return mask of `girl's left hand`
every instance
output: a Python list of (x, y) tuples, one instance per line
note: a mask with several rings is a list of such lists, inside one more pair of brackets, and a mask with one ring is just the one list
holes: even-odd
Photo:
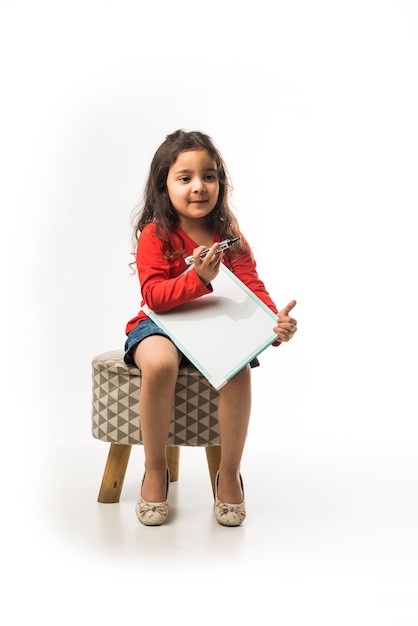
[(293, 337), (297, 330), (297, 321), (293, 318), (289, 316), (289, 312), (293, 309), (296, 304), (296, 300), (292, 300), (289, 304), (284, 307), (278, 314), (278, 321), (277, 326), (272, 329), (277, 334), (278, 338), (281, 342), (287, 342)]

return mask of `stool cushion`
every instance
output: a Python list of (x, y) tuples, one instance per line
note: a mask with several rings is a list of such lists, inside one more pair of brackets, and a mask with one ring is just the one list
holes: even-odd
[[(142, 439), (139, 418), (139, 397), (141, 382), (141, 370), (125, 365), (123, 358), (123, 350), (116, 350), (97, 355), (92, 362), (93, 399), (92, 404), (92, 433), (95, 438), (107, 442), (125, 444), (142, 444)], [(220, 446), (220, 440), (217, 416), (218, 393), (201, 373), (193, 365), (182, 365), (179, 370), (174, 399), (173, 414), (167, 446)]]

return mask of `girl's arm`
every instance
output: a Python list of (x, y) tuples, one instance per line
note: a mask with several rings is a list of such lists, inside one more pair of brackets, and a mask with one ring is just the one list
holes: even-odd
[(171, 265), (164, 256), (164, 243), (156, 236), (154, 224), (150, 224), (143, 229), (138, 242), (136, 261), (143, 300), (154, 312), (162, 312), (167, 311), (208, 293), (212, 292), (212, 287), (201, 280), (193, 268), (185, 274), (186, 265), (183, 259), (177, 257)]

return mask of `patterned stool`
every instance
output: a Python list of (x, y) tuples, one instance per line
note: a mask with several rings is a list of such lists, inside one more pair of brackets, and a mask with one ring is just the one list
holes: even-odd
[[(139, 416), (139, 396), (141, 384), (141, 374), (140, 369), (129, 367), (123, 362), (123, 350), (117, 350), (97, 355), (92, 362), (93, 399), (92, 404), (92, 434), (96, 439), (111, 443), (98, 497), (100, 503), (112, 503), (119, 502), (132, 445), (142, 444), (142, 439)], [(175, 392), (172, 421), (167, 442), (166, 456), (172, 482), (178, 480), (180, 446), (194, 446), (205, 447), (213, 493), (215, 476), (219, 465), (221, 448), (217, 417), (218, 392), (212, 387), (204, 376), (192, 365), (180, 366)]]

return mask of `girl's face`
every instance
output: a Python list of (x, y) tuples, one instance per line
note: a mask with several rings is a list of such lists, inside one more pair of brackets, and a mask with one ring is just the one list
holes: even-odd
[(200, 149), (180, 153), (177, 159), (169, 170), (166, 183), (169, 197), (174, 208), (179, 215), (180, 227), (184, 227), (193, 220), (204, 220), (216, 205), (219, 193), (219, 183), (216, 164), (206, 151)]

